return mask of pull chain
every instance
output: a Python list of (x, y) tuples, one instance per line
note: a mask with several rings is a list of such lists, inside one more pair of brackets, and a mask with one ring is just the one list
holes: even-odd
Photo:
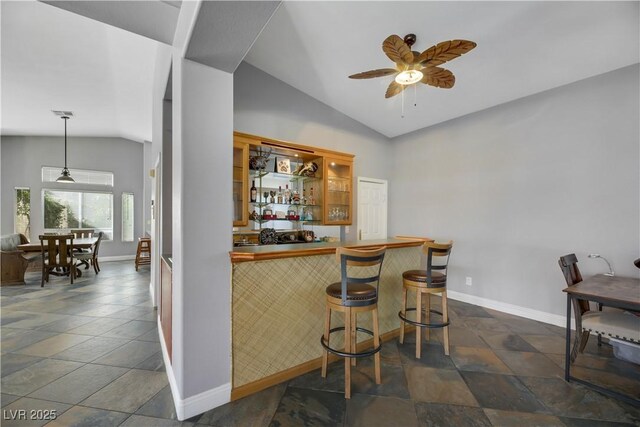
[(417, 107), (417, 84), (412, 85), (414, 86), (414, 107)]
[(401, 93), (401, 118), (404, 118), (404, 89)]

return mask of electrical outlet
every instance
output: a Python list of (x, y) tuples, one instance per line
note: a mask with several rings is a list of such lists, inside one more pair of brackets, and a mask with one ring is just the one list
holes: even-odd
[(467, 276), (466, 279), (465, 284), (468, 286), (472, 286), (472, 277)]

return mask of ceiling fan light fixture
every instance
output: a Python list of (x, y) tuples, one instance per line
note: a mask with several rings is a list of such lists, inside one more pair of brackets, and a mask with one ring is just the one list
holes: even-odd
[(420, 81), (424, 76), (422, 72), (418, 70), (407, 70), (399, 73), (395, 78), (395, 82), (401, 85), (408, 85), (416, 83)]

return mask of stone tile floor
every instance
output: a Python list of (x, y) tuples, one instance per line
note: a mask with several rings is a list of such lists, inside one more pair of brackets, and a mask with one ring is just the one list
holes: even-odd
[[(382, 385), (374, 385), (372, 360), (360, 360), (352, 375), (352, 400), (343, 399), (344, 364), (340, 362), (330, 365), (328, 379), (322, 379), (318, 370), (182, 422), (177, 422), (163, 362), (155, 319), (157, 315), (148, 299), (149, 269), (135, 272), (132, 262), (104, 262), (99, 276), (88, 270), (73, 286), (64, 278), (56, 278), (40, 289), (39, 273), (28, 273), (26, 286), (3, 287), (0, 291), (1, 321), (2, 426), (190, 426), (201, 425), (226, 426), (462, 426), (640, 426), (640, 410), (576, 384), (563, 382), (564, 329), (451, 300), (451, 356), (444, 356), (441, 331), (432, 332), (431, 341), (424, 344), (421, 360), (415, 358), (415, 334), (409, 334), (403, 346), (394, 341), (382, 345)], [(598, 347), (592, 337), (585, 353), (577, 358), (575, 374), (640, 398), (640, 367), (613, 358), (610, 346)], [(56, 411), (56, 420), (10, 420), (18, 409)]]

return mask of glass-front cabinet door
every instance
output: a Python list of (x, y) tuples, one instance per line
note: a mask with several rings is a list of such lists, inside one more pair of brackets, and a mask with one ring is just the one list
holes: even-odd
[(249, 148), (248, 144), (234, 142), (233, 153), (233, 227), (246, 226), (248, 222), (248, 202), (247, 198), (249, 194), (248, 179), (249, 153)]
[(324, 165), (325, 172), (324, 175), (325, 198), (324, 211), (324, 223), (328, 225), (351, 225), (353, 213), (352, 204), (352, 170), (353, 162), (349, 161), (330, 158), (325, 158)]

